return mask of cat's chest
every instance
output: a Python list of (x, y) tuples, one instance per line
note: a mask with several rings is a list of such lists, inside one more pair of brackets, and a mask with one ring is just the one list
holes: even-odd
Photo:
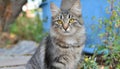
[(54, 43), (55, 45), (55, 46), (63, 48), (67, 48), (65, 49), (70, 48), (76, 48), (80, 47), (79, 40), (78, 40), (74, 38), (65, 38), (61, 39), (56, 39)]
[(73, 38), (67, 38), (62, 41), (65, 42), (67, 44), (73, 45), (77, 43), (78, 43), (77, 39)]

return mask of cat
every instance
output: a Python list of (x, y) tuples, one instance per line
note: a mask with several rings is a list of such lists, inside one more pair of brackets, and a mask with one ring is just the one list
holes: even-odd
[(85, 32), (85, 28), (82, 20), (81, 11), (80, 1), (78, 0), (77, 0), (69, 10), (62, 10), (59, 8), (53, 3), (50, 4), (52, 15), (52, 19), (50, 31), (49, 35), (43, 39), (43, 40), (40, 44), (40, 45), (37, 49), (35, 53), (27, 64), (26, 67), (26, 69), (77, 69), (78, 64), (82, 56), (81, 54), (85, 44), (86, 37)]

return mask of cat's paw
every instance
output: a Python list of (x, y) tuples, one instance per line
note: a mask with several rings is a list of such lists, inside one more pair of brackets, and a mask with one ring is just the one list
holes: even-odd
[(59, 62), (55, 62), (54, 64), (53, 62), (51, 69), (65, 69), (65, 68), (64, 64), (58, 63)]
[(66, 66), (66, 65), (69, 61), (69, 60), (68, 56), (64, 55), (60, 55), (62, 56), (56, 57), (55, 62), (60, 64), (64, 66)]
[(68, 60), (66, 56), (62, 55), (60, 56), (55, 58), (54, 63), (52, 65), (52, 69), (65, 69), (65, 67), (68, 61), (66, 60)]

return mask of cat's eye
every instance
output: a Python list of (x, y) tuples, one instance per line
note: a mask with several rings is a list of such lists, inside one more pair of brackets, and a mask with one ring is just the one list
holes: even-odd
[(60, 20), (57, 20), (58, 25), (59, 24), (61, 24), (64, 23)]
[(69, 20), (69, 23), (73, 23), (74, 21), (74, 19), (73, 18)]

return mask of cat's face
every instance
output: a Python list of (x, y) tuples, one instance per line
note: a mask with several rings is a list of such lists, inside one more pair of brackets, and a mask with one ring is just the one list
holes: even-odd
[(70, 10), (64, 10), (64, 11), (60, 9), (53, 4), (51, 4), (52, 16), (52, 26), (51, 27), (53, 31), (54, 29), (54, 32), (62, 35), (72, 35), (76, 33), (78, 31), (79, 31), (83, 24), (81, 23), (79, 17), (80, 19), (81, 13), (80, 4), (78, 0), (76, 3), (75, 1), (75, 3)]
[(55, 17), (52, 21), (52, 29), (54, 29), (54, 31), (60, 34), (65, 35), (70, 35), (74, 34), (80, 29), (82, 25), (79, 21), (77, 17), (75, 15), (71, 15), (73, 14), (67, 11), (65, 12), (63, 11), (61, 12), (56, 16)]

